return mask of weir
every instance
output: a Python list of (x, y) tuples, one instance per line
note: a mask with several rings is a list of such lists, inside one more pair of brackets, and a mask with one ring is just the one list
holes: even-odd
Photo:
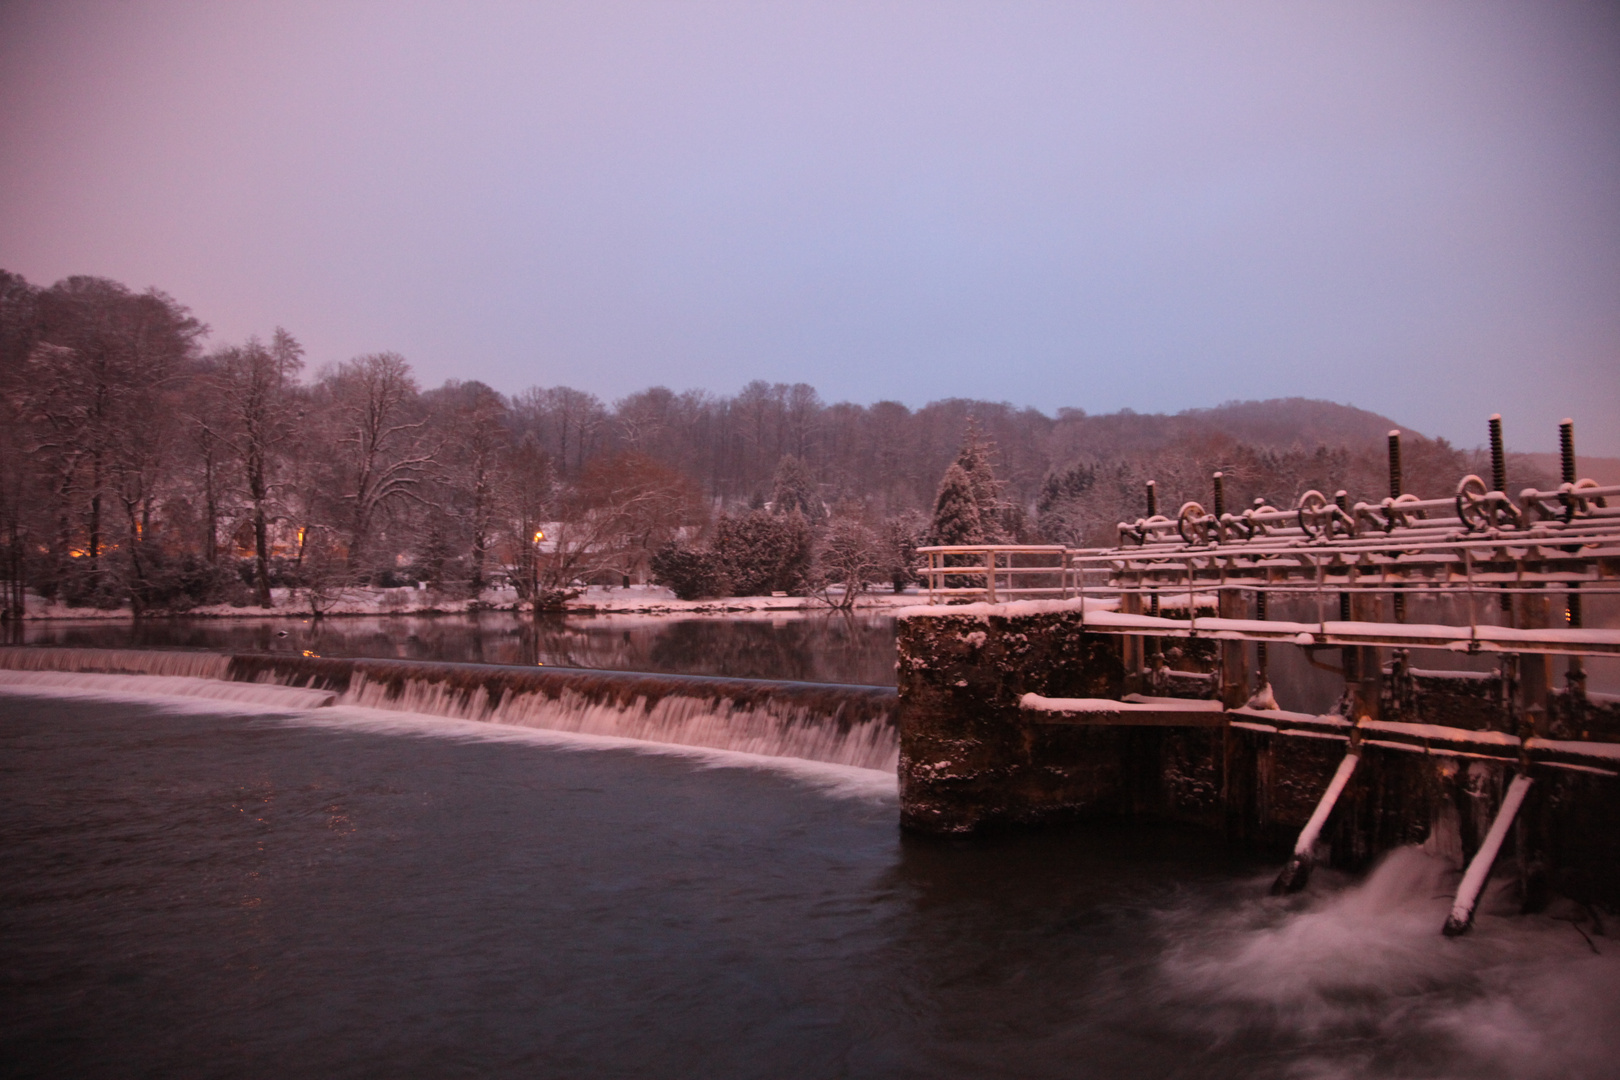
[[(896, 692), (890, 688), (588, 670), (386, 660), (136, 650), (0, 647), (0, 683), (73, 686), (69, 672), (144, 676), (142, 690), (249, 701), (252, 687), (293, 687), (312, 692), (312, 698), (281, 702), (296, 707), (342, 704), (479, 721), (797, 758), (888, 771), (897, 768)], [(49, 681), (4, 676), (8, 672), (56, 673)], [(210, 679), (223, 688), (217, 692), (165, 680), (189, 683)]]
[[(1499, 853), (1512, 856), (1527, 908), (1553, 892), (1614, 907), (1620, 899), (1620, 697), (1587, 691), (1589, 658), (1620, 656), (1620, 488), (1575, 479), (1571, 428), (1565, 426), (1564, 481), (1557, 489), (1504, 494), (1500, 464), (1491, 484), (1469, 475), (1444, 499), (1420, 499), (1402, 491), (1398, 432), (1390, 433), (1390, 496), (1371, 503), (1309, 491), (1290, 509), (1257, 504), (1237, 514), (1224, 512), (1220, 474), (1214, 475), (1215, 512), (1189, 501), (1174, 517), (1159, 516), (1150, 484), (1148, 517), (1119, 525), (1120, 545), (1102, 550), (971, 545), (923, 549), (929, 604), (898, 613), (901, 819), (908, 829), (943, 834), (1101, 818), (1182, 822), (1286, 860), (1276, 890), (1299, 889), (1317, 862), (1359, 871), (1393, 847), (1429, 843), (1467, 870), (1447, 932), (1462, 932)], [(1329, 701), (1300, 702), (1320, 693), (1324, 673), (1337, 682)], [(1499, 421), (1492, 419), (1494, 459), (1501, 463)]]

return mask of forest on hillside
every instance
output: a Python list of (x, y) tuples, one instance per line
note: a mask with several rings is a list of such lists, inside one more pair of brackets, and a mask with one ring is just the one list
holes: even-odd
[[(270, 606), (273, 588), (301, 588), (313, 598), (349, 585), (423, 583), (455, 595), (509, 583), (530, 603), (559, 598), (583, 582), (671, 581), (693, 595), (906, 580), (913, 547), (936, 539), (1112, 545), (1117, 524), (1143, 515), (1145, 482), (1156, 480), (1161, 508), (1207, 497), (1211, 473), (1224, 472), (1228, 505), (1290, 505), (1308, 488), (1377, 500), (1387, 492), (1383, 439), (1393, 421), (1353, 407), (1303, 399), (1235, 403), (1173, 415), (1030, 408), (950, 397), (913, 410), (898, 402), (826, 403), (811, 385), (752, 382), (732, 396), (651, 387), (610, 403), (570, 386), (536, 386), (509, 396), (473, 380), (423, 389), (403, 356), (369, 353), (310, 372), (297, 337), (278, 327), (263, 338), (204, 347), (208, 329), (172, 296), (78, 275), (44, 288), (0, 270), (0, 577), (14, 584), (6, 611), (13, 616), (23, 587), (66, 604), (176, 611), (216, 602)], [(1408, 432), (1404, 442), (1406, 489), (1424, 497), (1448, 493), (1464, 473), (1481, 471), (1478, 454)], [(1549, 477), (1515, 457), (1511, 484), (1545, 483)]]

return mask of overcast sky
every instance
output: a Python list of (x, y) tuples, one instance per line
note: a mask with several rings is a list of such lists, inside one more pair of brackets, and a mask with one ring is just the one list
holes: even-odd
[(42, 284), (80, 272), (168, 290), (212, 326), (216, 344), (286, 325), (318, 364), (384, 348), (404, 353), (425, 383), (478, 378), (504, 391), (567, 383), (610, 399), (655, 384), (732, 393), (750, 379), (813, 383), (828, 400), (991, 398), (1044, 409), (1175, 411), (1238, 399), (1299, 395), (1350, 402), (1469, 446), (1482, 442), (1486, 415), (1502, 411), (1514, 446), (1552, 449), (1559, 417), (1574, 415), (1583, 452), (1620, 455), (1620, 14), (1614, 4), (1356, 3), (580, 3), (0, 3), (0, 265)]

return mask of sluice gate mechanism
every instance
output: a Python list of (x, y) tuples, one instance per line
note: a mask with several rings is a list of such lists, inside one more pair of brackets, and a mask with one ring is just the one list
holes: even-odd
[(1585, 901), (1620, 905), (1620, 695), (1588, 691), (1588, 666), (1598, 663), (1612, 679), (1620, 652), (1620, 489), (1576, 477), (1572, 425), (1564, 423), (1562, 483), (1507, 495), (1499, 418), (1492, 418), (1492, 477), (1465, 476), (1445, 498), (1419, 498), (1403, 491), (1399, 433), (1389, 435), (1390, 494), (1373, 503), (1308, 490), (1292, 508), (1225, 509), (1225, 477), (1214, 474), (1210, 509), (1190, 500), (1173, 516), (1161, 515), (1150, 484), (1145, 517), (1121, 524), (1116, 548), (975, 545), (923, 548), (928, 605), (904, 612), (899, 628), (902, 817), (909, 828), (940, 833), (1098, 817), (1183, 821), (1221, 830), (1234, 842), (1287, 858), (1274, 891), (1299, 889), (1318, 860), (1357, 870), (1393, 847), (1422, 842), (1445, 850), (1463, 870), (1447, 934), (1466, 931), (1498, 853), (1512, 853), (1527, 908), (1553, 890)]

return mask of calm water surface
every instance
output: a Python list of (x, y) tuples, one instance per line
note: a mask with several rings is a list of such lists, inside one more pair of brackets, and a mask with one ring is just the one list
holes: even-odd
[(1416, 852), (1403, 853), (1359, 886), (1321, 874), (1309, 893), (1284, 903), (1263, 898), (1270, 867), (1229, 856), (1197, 834), (1100, 828), (957, 843), (904, 839), (897, 829), (892, 782), (878, 773), (620, 748), (580, 750), (553, 734), (337, 709), (302, 714), (0, 692), (0, 1073), (7, 1076), (956, 1077), (1610, 1076), (1620, 1050), (1620, 972), (1612, 955), (1594, 955), (1569, 923), (1483, 915), (1475, 935), (1449, 942), (1436, 933), (1448, 904), (1444, 866)]
[(890, 616), (776, 615), (766, 617), (552, 616), (539, 618), (487, 611), (476, 615), (332, 617), (316, 621), (291, 618), (173, 619), (37, 622), (24, 623), (21, 643), (97, 647), (180, 647), (232, 651), (314, 652), (326, 656), (360, 656), (527, 665), (542, 664), (605, 669), (872, 685), (895, 685), (895, 621)]

